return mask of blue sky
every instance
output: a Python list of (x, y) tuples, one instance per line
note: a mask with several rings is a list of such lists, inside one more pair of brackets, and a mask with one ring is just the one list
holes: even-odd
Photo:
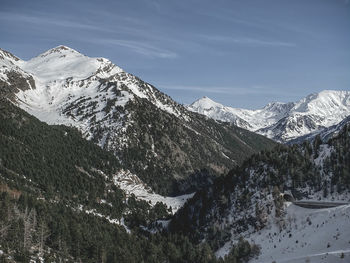
[(7, 50), (24, 59), (29, 59), (53, 47), (63, 44), (75, 49), (88, 56), (106, 57), (125, 70), (138, 76), (171, 96), (180, 103), (189, 103), (205, 95), (228, 106), (250, 108), (259, 108), (271, 101), (295, 101), (308, 94), (326, 89), (350, 90), (350, 0), (225, 0), (182, 0), (172, 1), (164, 0), (90, 1), (84, 0), (64, 1), (33, 1), (1, 0), (0, 19), (0, 47)]

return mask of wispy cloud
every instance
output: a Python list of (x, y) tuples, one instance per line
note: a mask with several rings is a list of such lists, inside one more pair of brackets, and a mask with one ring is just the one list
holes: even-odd
[[(242, 15), (229, 9), (227, 10), (220, 9), (219, 12), (215, 12), (199, 11), (198, 14), (213, 18), (217, 20), (225, 21), (252, 29), (256, 29), (268, 32), (283, 32), (288, 31), (292, 33), (299, 33), (304, 34), (313, 35), (313, 32), (304, 28), (294, 26), (293, 24), (290, 24), (283, 21), (278, 21), (278, 23), (272, 18), (267, 17), (257, 18), (256, 16), (252, 17), (242, 17)], [(344, 0), (345, 2), (350, 0)]]
[(221, 36), (219, 35), (200, 35), (201, 38), (204, 39), (215, 42), (219, 42), (236, 44), (249, 46), (258, 47), (294, 47), (297, 45), (294, 43), (285, 42), (270, 40), (266, 40), (254, 38), (244, 37)]
[(194, 92), (198, 92), (202, 94), (207, 94), (205, 93), (213, 94), (217, 94), (234, 95), (238, 96), (253, 95), (287, 95), (285, 94), (292, 95), (296, 94), (292, 92), (287, 92), (284, 90), (278, 91), (277, 92), (275, 88), (266, 86), (259, 85), (255, 85), (247, 87), (222, 86), (207, 86), (175, 85), (158, 85), (159, 89), (170, 90), (189, 91)]
[(160, 42), (171, 41), (171, 39), (162, 37), (155, 34), (150, 34), (138, 20), (125, 16), (118, 16), (117, 19), (122, 23), (116, 23), (116, 25), (110, 28), (96, 24), (84, 23), (80, 21), (71, 20), (62, 18), (51, 17), (39, 12), (30, 14), (11, 12), (4, 12), (0, 11), (0, 22), (3, 21), (9, 22), (13, 21), (36, 26), (43, 25), (43, 28), (52, 28), (53, 33), (56, 27), (83, 30), (100, 31), (107, 32), (110, 34), (116, 34), (123, 35), (123, 37), (117, 39), (111, 38), (89, 38), (85, 41), (92, 43), (106, 45), (123, 47), (142, 55), (152, 58), (164, 58), (169, 59), (178, 57), (177, 53), (151, 43), (155, 39)]
[(77, 21), (64, 19), (62, 17), (58, 18), (53, 17), (49, 17), (42, 14), (35, 14), (31, 15), (18, 13), (0, 12), (0, 20), (13, 21), (33, 24), (37, 25), (48, 26), (52, 26), (72, 28), (81, 29), (104, 31), (107, 31), (107, 29), (86, 23), (82, 23)]
[(145, 3), (153, 7), (153, 9), (157, 10), (158, 11), (162, 10), (161, 9), (161, 1), (155, 0), (144, 0), (144, 4)]
[(160, 85), (158, 86), (162, 89), (169, 90), (180, 90), (196, 92), (207, 93), (217, 94), (238, 95), (243, 95), (259, 93), (263, 90), (260, 89), (260, 90), (253, 87), (247, 88), (223, 86), (195, 86), (177, 85), (171, 86), (173, 85)]
[(216, 20), (221, 20), (226, 21), (240, 25), (242, 25), (255, 28), (264, 29), (267, 27), (263, 21), (259, 21), (251, 19), (246, 19), (239, 17), (236, 13), (232, 13), (232, 11), (229, 11), (220, 9), (216, 12), (212, 12), (204, 11), (203, 10), (197, 11), (198, 14), (212, 18)]
[(166, 59), (176, 58), (178, 55), (174, 52), (161, 48), (158, 47), (154, 45), (140, 41), (133, 40), (117, 39), (98, 39), (90, 40), (92, 39), (88, 40), (88, 41), (100, 44), (114, 45), (123, 47), (127, 48), (132, 51), (140, 54), (146, 56), (156, 58), (168, 58)]
[(178, 90), (191, 91), (198, 92), (213, 93), (228, 94), (232, 94), (232, 87), (219, 87), (215, 86), (209, 87), (199, 86), (195, 86), (177, 85), (173, 85), (175, 86), (169, 85), (159, 85), (159, 88), (167, 90)]

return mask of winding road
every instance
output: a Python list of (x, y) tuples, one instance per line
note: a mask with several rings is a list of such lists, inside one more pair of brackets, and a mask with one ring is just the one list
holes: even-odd
[(344, 205), (349, 205), (350, 203), (348, 202), (335, 202), (317, 201), (294, 201), (293, 204), (294, 204), (301, 207), (315, 209), (330, 208), (339, 206)]

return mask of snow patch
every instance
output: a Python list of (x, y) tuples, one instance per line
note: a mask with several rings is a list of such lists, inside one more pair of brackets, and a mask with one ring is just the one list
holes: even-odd
[(193, 197), (194, 193), (174, 197), (170, 197), (162, 196), (153, 192), (137, 175), (133, 174), (129, 171), (125, 170), (120, 170), (113, 178), (115, 184), (119, 187), (126, 192), (127, 196), (134, 194), (137, 198), (142, 200), (149, 201), (153, 207), (158, 201), (164, 203), (167, 207), (172, 209), (173, 215), (177, 210), (181, 208), (189, 198)]
[(334, 149), (333, 147), (328, 145), (329, 144), (322, 144), (324, 145), (320, 145), (319, 153), (317, 158), (314, 161), (314, 163), (318, 166), (324, 167), (323, 166), (323, 162), (324, 162), (326, 158), (330, 157), (331, 153), (335, 150)]
[[(345, 205), (333, 208), (323, 209), (308, 209), (299, 207), (290, 203), (286, 203), (285, 214), (282, 221), (276, 221), (275, 216), (270, 216), (267, 226), (260, 231), (255, 232), (251, 234), (247, 233), (241, 235), (251, 243), (254, 243), (261, 247), (261, 254), (256, 258), (249, 262), (264, 263), (270, 263), (274, 261), (281, 263), (294, 262), (347, 262), (346, 259), (350, 259), (350, 251), (349, 247), (350, 237), (350, 205)], [(228, 253), (233, 243), (237, 242), (236, 236), (232, 241), (229, 242), (217, 252), (217, 256), (223, 256)], [(339, 258), (343, 252), (346, 260)]]

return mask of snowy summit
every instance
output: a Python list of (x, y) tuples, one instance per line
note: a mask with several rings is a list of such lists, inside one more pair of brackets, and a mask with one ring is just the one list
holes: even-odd
[(286, 142), (313, 133), (319, 133), (324, 129), (337, 124), (350, 115), (350, 91), (340, 91), (326, 90), (319, 93), (309, 95), (297, 102), (291, 102), (287, 103), (275, 102), (267, 104), (264, 108), (256, 110), (243, 109), (228, 107), (214, 101), (207, 97), (204, 97), (194, 102), (188, 106), (189, 110), (200, 113), (214, 119), (226, 122), (230, 122), (238, 126), (258, 133), (281, 142)]

